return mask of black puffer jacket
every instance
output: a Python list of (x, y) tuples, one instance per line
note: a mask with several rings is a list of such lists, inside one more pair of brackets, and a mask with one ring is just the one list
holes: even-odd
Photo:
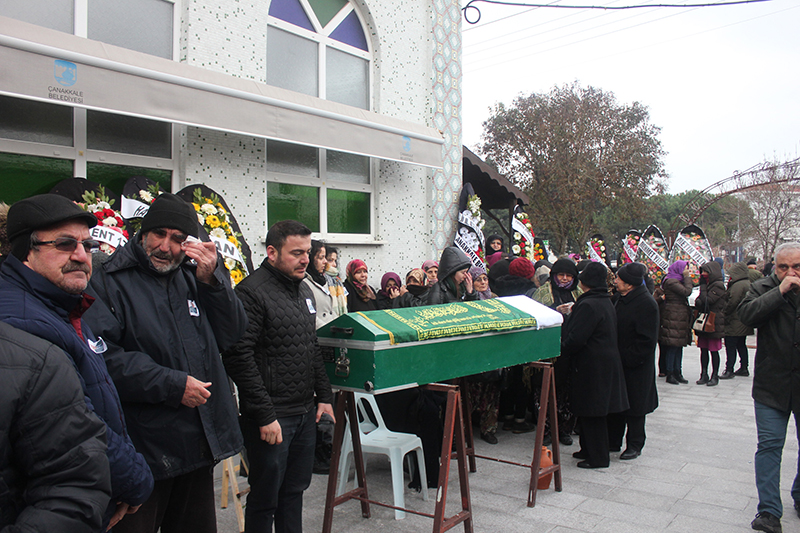
[(727, 295), (723, 280), (722, 267), (715, 261), (710, 261), (700, 267), (701, 274), (704, 272), (708, 273), (708, 281), (706, 284), (701, 277), (700, 288), (700, 292), (695, 302), (695, 309), (699, 312), (714, 312), (716, 316), (715, 319), (715, 331), (711, 333), (698, 333), (698, 336), (712, 338), (723, 338), (725, 335), (725, 306), (727, 299)]
[[(443, 251), (439, 265), (438, 280), (430, 289), (428, 293), (427, 305), (432, 305), (455, 302), (463, 300), (477, 300), (479, 295), (475, 292), (464, 294), (459, 298), (454, 289), (454, 281), (452, 277), (456, 272), (470, 268), (472, 264), (470, 260), (464, 252), (454, 246), (449, 246)], [(461, 292), (465, 291), (462, 283)]]
[(659, 302), (660, 312), (660, 321), (659, 342), (667, 346), (688, 346), (691, 342), (691, 333), (692, 311), (688, 303), (688, 297), (692, 291), (692, 281), (688, 275), (682, 280), (667, 278), (663, 280), (661, 288), (656, 293), (663, 292), (664, 299)]
[(106, 451), (106, 427), (87, 407), (78, 377), (66, 355), (52, 344), (0, 322), (0, 371), (3, 381), (0, 391), (0, 531), (73, 532), (78, 533), (100, 531), (104, 513), (111, 495), (110, 471)]
[(496, 294), (501, 297), (519, 295), (524, 295), (530, 292), (532, 294), (536, 291), (537, 287), (533, 281), (519, 276), (509, 274), (500, 277), (496, 280), (493, 289)]
[(313, 299), (310, 289), (299, 280), (291, 279), (265, 261), (257, 270), (237, 285), (236, 292), (243, 304), (249, 319), (249, 326), (242, 339), (222, 355), (225, 368), (238, 387), (240, 396), (240, 408), (242, 415), (252, 420), (260, 426), (266, 426), (278, 418), (305, 414), (314, 407), (314, 394), (323, 403), (332, 403), (333, 397), (316, 336), (315, 317), (311, 311)]

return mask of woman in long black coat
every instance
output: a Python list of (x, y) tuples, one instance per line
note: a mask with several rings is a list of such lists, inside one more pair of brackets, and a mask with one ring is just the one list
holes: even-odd
[(609, 466), (609, 444), (607, 422), (607, 414), (626, 411), (629, 407), (617, 341), (617, 326), (616, 313), (607, 290), (606, 267), (599, 263), (590, 263), (579, 276), (579, 282), (584, 293), (579, 296), (563, 326), (561, 353), (569, 356), (571, 373), (570, 390), (572, 411), (578, 416), (581, 450), (572, 455), (583, 460), (576, 465), (583, 468), (601, 468)]
[(644, 279), (647, 269), (642, 263), (630, 263), (623, 266), (618, 270), (615, 283), (619, 296), (615, 305), (618, 331), (618, 347), (622, 363), (630, 408), (623, 413), (609, 414), (608, 419), (610, 446), (611, 450), (617, 450), (621, 448), (623, 436), (626, 435), (626, 449), (619, 458), (625, 460), (634, 459), (640, 455), (645, 442), (645, 416), (657, 409), (658, 401), (655, 379), (655, 351), (659, 334), (659, 314), (658, 305), (644, 283)]

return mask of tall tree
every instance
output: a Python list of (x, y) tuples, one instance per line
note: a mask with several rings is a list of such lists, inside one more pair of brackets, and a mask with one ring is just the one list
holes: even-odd
[(608, 206), (635, 216), (643, 211), (645, 198), (654, 192), (663, 190), (666, 177), (662, 160), (664, 153), (658, 137), (660, 129), (650, 123), (648, 109), (640, 103), (624, 104), (618, 103), (613, 93), (590, 87), (582, 87), (575, 83), (552, 89), (549, 93), (520, 96), (508, 107), (501, 103), (496, 105), (489, 119), (485, 122), (480, 152), (514, 183), (524, 189), (532, 201), (528, 210), (537, 230), (547, 228), (552, 234), (551, 244), (556, 252), (564, 253), (569, 245), (580, 248), (595, 228), (595, 216)]

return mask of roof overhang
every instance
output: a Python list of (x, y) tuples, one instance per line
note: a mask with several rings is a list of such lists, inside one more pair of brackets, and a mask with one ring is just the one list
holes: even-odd
[(482, 209), (507, 209), (513, 207), (520, 200), (524, 205), (529, 203), (529, 197), (498, 172), (487, 164), (464, 145), (463, 150), (462, 182), (471, 184), (477, 196), (481, 198)]
[(157, 120), (329, 149), (372, 157), (437, 168), (443, 167), (442, 146), (444, 142), (441, 133), (429, 127), (264, 84), (82, 38), (0, 16), (0, 94), (22, 98)]

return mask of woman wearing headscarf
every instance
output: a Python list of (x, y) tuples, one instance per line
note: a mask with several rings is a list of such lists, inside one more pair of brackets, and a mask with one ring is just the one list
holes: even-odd
[(485, 243), (485, 255), (487, 256), (502, 251), (504, 242), (502, 237), (497, 234), (491, 234), (486, 238)]
[(417, 307), (427, 305), (427, 297), (430, 289), (427, 284), (427, 278), (423, 269), (412, 269), (406, 276), (406, 282), (405, 287), (402, 287), (399, 296), (393, 300), (393, 308), (399, 308)]
[(316, 325), (317, 329), (343, 314), (347, 314), (347, 299), (343, 285), (339, 280), (325, 273), (327, 264), (325, 243), (318, 240), (312, 240), (310, 255), (311, 259), (306, 271), (304, 282), (311, 290), (315, 300), (316, 314)]
[(381, 279), (381, 288), (376, 297), (378, 309), (390, 309), (394, 307), (394, 300), (401, 295), (401, 281), (399, 275), (393, 272), (386, 272)]
[(577, 299), (563, 326), (561, 346), (562, 354), (569, 356), (571, 372), (570, 394), (572, 411), (578, 416), (581, 449), (572, 455), (582, 460), (576, 465), (581, 468), (604, 468), (609, 466), (609, 440), (607, 424), (607, 414), (625, 411), (629, 408), (621, 361), (617, 343), (617, 328), (616, 313), (606, 283), (607, 268), (602, 263), (590, 263), (579, 276), (580, 288), (584, 291)]
[(484, 300), (496, 297), (496, 295), (491, 290), (489, 286), (489, 280), (487, 272), (482, 267), (473, 266), (468, 271), (473, 281), (473, 288), (478, 295), (478, 299)]
[(430, 287), (439, 280), (438, 279), (439, 263), (433, 260), (427, 260), (422, 264), (422, 269), (425, 273), (427, 277), (427, 285)]
[(469, 276), (468, 271), (472, 264), (467, 255), (457, 247), (451, 246), (443, 250), (438, 270), (438, 281), (430, 288), (427, 304), (432, 305), (479, 299), (473, 289), (471, 276)]
[[(695, 382), (699, 385), (716, 386), (720, 380), (718, 376), (720, 363), (719, 351), (722, 347), (722, 340), (725, 330), (725, 316), (724, 312), (727, 296), (723, 280), (722, 269), (718, 262), (712, 261), (701, 265), (700, 270), (700, 292), (695, 302), (695, 310), (699, 313), (715, 313), (715, 323), (713, 332), (697, 332), (697, 345), (701, 350), (701, 378)], [(708, 373), (709, 353), (711, 361), (712, 371), (710, 378)]]
[(688, 297), (692, 291), (692, 282), (687, 261), (679, 260), (670, 265), (660, 287), (655, 291), (654, 296), (659, 304), (660, 317), (659, 346), (663, 353), (666, 382), (672, 384), (689, 383), (682, 375), (682, 355), (683, 347), (691, 344), (691, 323), (692, 311), (688, 302)]
[(362, 260), (358, 259), (354, 259), (349, 262), (346, 268), (346, 279), (344, 285), (348, 292), (347, 301), (348, 312), (365, 311), (370, 311), (378, 309), (375, 291), (367, 284), (368, 272), (366, 263)]
[[(576, 264), (569, 258), (561, 258), (554, 263), (550, 272), (549, 281), (534, 291), (527, 293), (532, 299), (562, 313), (563, 316), (569, 314), (570, 308), (581, 294), (578, 284), (578, 272)], [(576, 419), (570, 408), (569, 387), (569, 355), (563, 354), (554, 360), (554, 368), (557, 398), (559, 434), (559, 441), (566, 446), (573, 443), (572, 433), (575, 427)], [(538, 410), (539, 396), (534, 392), (535, 409)], [(545, 429), (549, 436), (549, 423)]]

